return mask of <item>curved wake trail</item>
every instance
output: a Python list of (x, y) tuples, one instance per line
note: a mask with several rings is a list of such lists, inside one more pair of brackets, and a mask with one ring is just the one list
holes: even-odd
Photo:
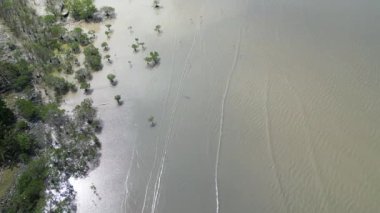
[(165, 142), (164, 151), (163, 155), (161, 159), (160, 168), (157, 179), (156, 180), (154, 194), (152, 205), (152, 211), (150, 212), (154, 213), (158, 200), (159, 193), (161, 185), (161, 179), (165, 166), (165, 161), (167, 154), (167, 149), (169, 141), (172, 135), (174, 120), (174, 116), (177, 110), (178, 106), (179, 97), (183, 87), (183, 81), (190, 68), (188, 68), (188, 64), (196, 42), (197, 38), (197, 34), (194, 34), (193, 40), (189, 51), (185, 60), (184, 67), (183, 71), (181, 75), (180, 80), (175, 99), (174, 106), (170, 118), (169, 127), (167, 135)]
[(234, 61), (233, 61), (230, 73), (229, 73), (224, 93), (222, 98), (221, 111), (220, 121), (219, 130), (219, 137), (217, 150), (216, 157), (216, 162), (214, 179), (215, 183), (216, 203), (216, 213), (219, 213), (219, 209), (220, 205), (219, 198), (218, 177), (219, 164), (219, 160), (221, 145), (223, 134), (224, 121), (225, 105), (227, 97), (230, 87), (232, 76), (233, 73), (236, 68), (240, 51), (241, 41), (242, 28), (240, 26), (239, 35), (236, 44), (236, 48), (234, 57)]
[[(168, 92), (165, 98), (164, 105), (164, 115), (165, 117), (167, 113), (165, 105), (166, 106), (167, 106), (172, 86), (173, 78), (174, 67), (176, 52), (177, 45), (178, 41), (177, 35), (175, 32), (174, 39), (173, 52), (171, 66), (172, 67), (171, 76), (170, 82), (168, 88)], [(144, 213), (146, 205), (147, 197), (148, 192), (152, 177), (153, 171), (157, 162), (158, 147), (158, 143), (161, 140), (161, 136), (156, 144), (155, 155), (155, 156), (151, 171), (149, 177), (148, 182), (146, 186), (144, 198), (143, 205), (141, 212), (142, 213)]]
[(122, 205), (122, 210), (125, 212), (127, 208), (127, 203), (129, 192), (128, 185), (128, 181), (130, 176), (131, 170), (133, 166), (133, 163), (135, 159), (136, 153), (137, 152), (136, 149), (136, 144), (134, 144), (132, 158), (131, 156), (131, 161), (129, 169), (128, 169), (124, 185), (125, 187), (125, 195)]
[(143, 205), (141, 212), (142, 213), (144, 213), (145, 208), (146, 204), (147, 197), (148, 191), (151, 181), (153, 171), (156, 163), (157, 155), (157, 144), (156, 142), (155, 156), (151, 171), (150, 172), (148, 181), (146, 186), (144, 198)]

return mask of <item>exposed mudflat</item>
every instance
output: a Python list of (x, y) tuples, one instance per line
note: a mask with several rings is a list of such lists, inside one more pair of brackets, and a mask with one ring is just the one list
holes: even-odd
[[(368, 0), (233, 0), (162, 0), (163, 9), (153, 10), (150, 0), (96, 0), (98, 6), (110, 5), (116, 8), (117, 18), (111, 22), (114, 32), (108, 41), (104, 34), (106, 27), (92, 25), (84, 27), (97, 29), (97, 47), (104, 41), (109, 42), (113, 65), (104, 62), (104, 70), (94, 74), (91, 85), (94, 90), (91, 96), (105, 124), (99, 139), (103, 142), (101, 164), (86, 179), (72, 181), (78, 193), (78, 212), (179, 213), (238, 212), (339, 213), (378, 212), (380, 208), (380, 59), (380, 2)], [(152, 69), (147, 68), (143, 59), (152, 50), (157, 50), (161, 56), (161, 65)], [(66, 97), (66, 107), (73, 106), (87, 96), (80, 93)], [(131, 45), (136, 37), (145, 43), (147, 50), (133, 53)], [(114, 73), (118, 81), (118, 86), (111, 86), (106, 77), (110, 73)], [(121, 94), (124, 104), (118, 107), (113, 97)], [(147, 120), (154, 115), (157, 126), (151, 127)], [(163, 31), (159, 36), (153, 29), (159, 23)], [(95, 184), (101, 199), (92, 192), (90, 185)]]

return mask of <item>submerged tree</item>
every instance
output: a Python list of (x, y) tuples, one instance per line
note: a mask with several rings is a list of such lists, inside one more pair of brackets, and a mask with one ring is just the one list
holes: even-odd
[(101, 47), (102, 47), (104, 51), (108, 51), (109, 50), (109, 46), (107, 42), (103, 42), (101, 45)]
[(153, 122), (154, 120), (154, 116), (150, 116), (148, 119), (149, 122)]
[(144, 60), (146, 61), (148, 65), (155, 66), (160, 62), (160, 58), (158, 52), (154, 51), (155, 52), (150, 52), (148, 56), (147, 57), (146, 56)]
[(135, 53), (136, 51), (137, 53), (139, 45), (135, 44), (132, 44), (131, 46)]
[(105, 34), (109, 40), (110, 37), (110, 33), (111, 35), (110, 31), (105, 31)]
[(96, 35), (95, 37), (95, 31), (93, 30), (89, 30), (88, 33), (90, 35), (90, 39), (95, 39)]
[(140, 42), (139, 44), (142, 48), (142, 50), (145, 50), (146, 49), (145, 44), (144, 42)]
[(117, 95), (113, 98), (116, 100), (119, 105), (121, 105), (121, 96), (119, 95)]
[(154, 30), (158, 33), (160, 33), (158, 34), (162, 33), (162, 29), (161, 25), (156, 25)]
[(154, 120), (154, 116), (150, 116), (148, 120), (151, 124), (150, 125), (151, 127), (155, 127), (156, 126), (156, 122)]
[(90, 91), (90, 83), (85, 82), (81, 82), (80, 87), (82, 89), (83, 89), (85, 94), (89, 93)]
[(104, 25), (107, 27), (108, 31), (111, 31), (111, 26), (113, 25), (109, 24)]
[(108, 53), (105, 57), (106, 60), (107, 58), (108, 63), (112, 64), (110, 63), (112, 63), (111, 57)]
[(113, 84), (115, 81), (116, 76), (113, 74), (108, 74), (107, 77), (111, 84)]
[(103, 11), (105, 15), (106, 18), (114, 18), (115, 16), (115, 9), (113, 7), (107, 6), (105, 6), (101, 8), (100, 11)]
[(157, 9), (161, 8), (159, 0), (154, 0), (153, 2), (153, 6), (156, 10)]
[(85, 20), (87, 21), (91, 19), (96, 11), (96, 8), (93, 2), (93, 0), (68, 0), (66, 1), (69, 9), (72, 15), (75, 20)]

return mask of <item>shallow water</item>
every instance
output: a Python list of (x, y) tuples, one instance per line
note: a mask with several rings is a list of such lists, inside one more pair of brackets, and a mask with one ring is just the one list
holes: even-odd
[[(378, 59), (380, 55), (380, 2), (367, 0), (323, 0), (319, 1), (305, 0), (194, 0), (190, 1), (162, 0), (163, 8), (157, 11), (152, 8), (150, 0), (97, 0), (98, 6), (109, 5), (116, 8), (118, 16), (112, 23), (114, 32), (110, 40), (110, 54), (115, 62), (111, 65), (105, 64), (103, 71), (95, 74), (91, 84), (94, 89), (92, 96), (105, 126), (100, 138), (103, 143), (101, 163), (86, 179), (72, 181), (78, 193), (78, 212), (155, 212), (159, 213), (230, 212), (377, 212), (380, 207), (380, 171), (377, 166), (380, 161), (380, 63)], [(142, 59), (152, 50), (157, 50), (163, 59), (157, 68), (148, 69)], [(134, 53), (130, 47), (136, 36), (148, 46), (144, 52)], [(85, 97), (79, 93), (66, 98), (67, 107), (73, 106)], [(113, 88), (106, 78), (107, 73), (115, 73), (119, 83)], [(95, 28), (98, 32), (97, 45), (106, 40), (103, 26)], [(120, 93), (125, 103), (118, 107), (113, 97)], [(147, 118), (155, 116), (157, 127), (151, 128)], [(153, 29), (156, 24), (162, 25), (163, 33), (159, 36)], [(101, 200), (90, 189), (91, 183), (96, 186)], [(127, 26), (132, 26), (132, 34)]]

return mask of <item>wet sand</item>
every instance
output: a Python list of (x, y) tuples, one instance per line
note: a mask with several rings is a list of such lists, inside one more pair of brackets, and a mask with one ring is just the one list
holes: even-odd
[[(115, 7), (118, 17), (111, 23), (114, 33), (108, 41), (114, 63), (110, 66), (105, 62), (103, 71), (95, 73), (91, 84), (94, 91), (91, 96), (104, 122), (104, 129), (99, 137), (103, 143), (101, 163), (87, 178), (72, 182), (78, 193), (78, 212), (155, 212), (159, 213), (230, 212), (377, 212), (380, 207), (380, 171), (377, 166), (380, 161), (380, 70), (380, 35), (380, 3), (373, 1), (338, 0), (328, 1), (294, 0), (290, 1), (256, 0), (195, 0), (191, 1), (161, 0), (163, 8), (157, 11), (151, 7), (151, 0), (138, 1), (98, 0), (97, 6), (109, 5)], [(153, 49), (161, 54), (161, 65), (149, 70), (142, 59)], [(134, 53), (130, 47), (136, 37), (147, 44), (144, 52)], [(77, 93), (66, 98), (67, 107), (73, 106), (87, 96)], [(119, 83), (113, 88), (105, 76), (114, 72)], [(100, 26), (96, 46), (107, 40), (104, 35), (105, 27)], [(125, 102), (119, 107), (112, 97), (119, 93)], [(155, 116), (157, 127), (151, 128), (147, 118)], [(160, 36), (153, 30), (156, 24), (162, 25), (163, 32)], [(97, 198), (89, 187), (93, 183), (102, 199)], [(128, 63), (129, 59), (133, 65), (132, 69)], [(132, 26), (133, 34), (127, 27)]]

